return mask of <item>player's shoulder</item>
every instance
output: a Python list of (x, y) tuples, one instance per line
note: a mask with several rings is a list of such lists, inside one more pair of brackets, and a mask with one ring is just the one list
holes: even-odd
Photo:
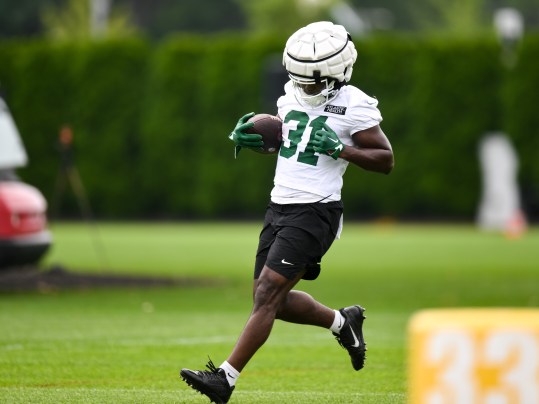
[(368, 95), (363, 91), (357, 87), (352, 85), (346, 85), (340, 90), (339, 94), (350, 108), (355, 108), (353, 107), (362, 108), (376, 108), (378, 105), (378, 100), (374, 97)]
[(284, 93), (277, 101), (277, 107), (280, 108), (288, 104), (295, 104), (296, 100), (294, 94), (293, 86), (291, 81), (289, 81), (285, 84), (284, 89)]
[[(357, 87), (350, 85), (346, 85), (341, 89), (337, 98), (333, 104), (326, 107), (329, 108), (329, 112), (333, 112), (337, 110), (339, 114), (343, 115), (343, 121), (352, 128), (352, 132), (369, 128), (378, 124), (382, 121), (382, 116), (378, 106), (378, 100), (374, 97), (368, 95)], [(336, 108), (342, 104), (341, 110)]]

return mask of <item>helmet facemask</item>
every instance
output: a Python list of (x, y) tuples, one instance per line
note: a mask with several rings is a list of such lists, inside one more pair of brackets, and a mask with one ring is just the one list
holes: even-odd
[(336, 97), (340, 86), (338, 86), (335, 79), (327, 78), (317, 79), (319, 80), (308, 78), (301, 78), (290, 74), (289, 76), (292, 82), (295, 96), (297, 101), (305, 107), (312, 108), (317, 108), (327, 104), (329, 102)]

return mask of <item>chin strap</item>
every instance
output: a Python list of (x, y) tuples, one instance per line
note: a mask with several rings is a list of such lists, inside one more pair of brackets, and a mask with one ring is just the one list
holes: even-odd
[(334, 85), (333, 89), (336, 90), (340, 90), (342, 87), (346, 85), (346, 82), (344, 81), (340, 82), (336, 80), (334, 80)]

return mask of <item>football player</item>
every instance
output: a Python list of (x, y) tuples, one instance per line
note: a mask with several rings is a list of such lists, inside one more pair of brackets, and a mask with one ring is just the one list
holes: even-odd
[[(319, 276), (321, 259), (341, 232), (343, 207), (341, 199), (342, 177), (349, 163), (366, 170), (387, 174), (392, 170), (394, 163), (392, 148), (380, 125), (382, 120), (377, 101), (349, 83), (357, 56), (354, 43), (344, 27), (330, 22), (316, 22), (301, 28), (288, 39), (283, 54), (283, 62), (290, 79), (285, 86), (285, 94), (277, 100), (278, 114), (283, 122), (283, 142), (278, 154), (273, 187), (258, 245), (254, 269), (253, 308), (245, 327), (228, 358), (218, 368), (209, 360), (206, 370), (195, 371), (183, 368), (180, 375), (191, 387), (206, 395), (217, 404), (228, 402), (241, 371), (269, 336), (275, 319), (327, 328), (334, 334), (339, 344), (347, 350), (354, 369), (358, 370), (364, 367), (366, 345), (363, 335), (364, 308), (357, 304), (335, 310), (324, 305), (305, 292), (292, 289), (301, 279), (314, 280)], [(238, 151), (240, 147), (257, 148), (263, 144), (260, 135), (244, 133), (254, 124), (247, 122), (253, 113), (241, 117), (230, 136)]]

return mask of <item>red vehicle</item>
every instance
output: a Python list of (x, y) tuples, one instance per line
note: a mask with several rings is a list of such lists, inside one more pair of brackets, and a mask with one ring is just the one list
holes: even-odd
[(33, 264), (37, 263), (51, 245), (51, 235), (47, 229), (46, 210), (46, 201), (37, 189), (21, 182), (9, 181), (11, 182), (0, 182), (0, 268)]
[(17, 129), (6, 105), (2, 98), (0, 98), (0, 269), (31, 265), (36, 264), (43, 256), (50, 247), (52, 239), (51, 235), (47, 228), (46, 210), (47, 206), (46, 200), (36, 188), (20, 181), (15, 174), (15, 168), (26, 165), (27, 157)]

